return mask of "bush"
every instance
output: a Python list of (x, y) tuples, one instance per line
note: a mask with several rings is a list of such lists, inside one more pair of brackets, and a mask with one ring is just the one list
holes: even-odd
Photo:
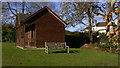
[(15, 31), (10, 31), (12, 32), (6, 32), (6, 35), (4, 31), (3, 33), (4, 35), (2, 37), (2, 41), (5, 42), (15, 42)]
[(111, 41), (110, 43), (109, 40), (107, 36), (105, 36), (107, 35), (103, 33), (99, 33), (98, 37), (99, 35), (99, 37), (97, 42), (93, 44), (101, 48), (106, 48), (104, 49), (109, 48), (112, 46), (113, 46)]
[(87, 33), (73, 32), (68, 32), (68, 30), (65, 36), (65, 40), (68, 46), (70, 46), (72, 48), (78, 48), (85, 44), (85, 43), (89, 43), (90, 41)]
[(2, 23), (2, 41), (5, 42), (15, 42), (15, 25), (12, 23)]

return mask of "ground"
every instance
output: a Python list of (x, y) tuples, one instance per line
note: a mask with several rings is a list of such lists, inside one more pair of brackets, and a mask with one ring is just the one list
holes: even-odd
[(3, 66), (118, 66), (118, 54), (111, 53), (98, 51), (96, 50), (83, 49), (79, 48), (70, 48), (70, 52), (69, 54), (64, 52), (64, 50), (51, 51), (51, 54), (47, 54), (43, 51), (45, 50), (24, 50), (20, 49), (15, 46), (15, 43), (3, 43), (2, 46), (3, 46), (2, 57), (3, 60), (2, 61)]
[(97, 50), (107, 52), (113, 53), (120, 54), (120, 50), (111, 50), (108, 48), (102, 48), (95, 46), (97, 45), (89, 44), (85, 44), (81, 47), (79, 48), (86, 49)]

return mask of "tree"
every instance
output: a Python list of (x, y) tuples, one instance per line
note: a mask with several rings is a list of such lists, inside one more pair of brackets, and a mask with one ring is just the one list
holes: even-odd
[(10, 23), (2, 23), (2, 40), (3, 42), (7, 41), (11, 42), (15, 42), (15, 28), (14, 24)]
[[(113, 22), (118, 19), (119, 22), (119, 8), (120, 2), (115, 2), (114, 0), (111, 2), (107, 2), (102, 4), (100, 8), (99, 6), (99, 8), (101, 12), (98, 13), (98, 15), (102, 15), (104, 20), (108, 23), (107, 28), (107, 32), (106, 33), (109, 39), (110, 40), (108, 41), (113, 43), (112, 45), (111, 43), (110, 49), (113, 49), (111, 47), (113, 46), (117, 46), (118, 45), (114, 44), (115, 43), (117, 42), (115, 40), (118, 38), (115, 38), (120, 36), (114, 36), (117, 34), (114, 32), (117, 32), (115, 31), (119, 29), (114, 29), (112, 33), (111, 34), (109, 30), (110, 28), (109, 29), (110, 25), (113, 25)], [(116, 27), (119, 28), (119, 27), (120, 26)], [(114, 33), (114, 34), (113, 35), (113, 33)]]
[[(106, 3), (101, 3), (103, 4), (98, 7), (99, 8), (99, 12), (95, 14), (103, 16), (103, 18), (107, 23), (115, 21), (118, 17), (117, 15), (116, 17), (117, 13), (116, 15), (116, 11), (118, 4), (118, 2), (104, 2)], [(107, 29), (107, 31), (108, 31), (108, 30)]]
[[(68, 22), (69, 26), (71, 26), (75, 27), (77, 25), (84, 25), (88, 27), (89, 27), (89, 33), (88, 31), (89, 34), (90, 42), (92, 42), (92, 32), (91, 28), (94, 22), (95, 13), (99, 10), (97, 9), (98, 5), (96, 3), (92, 2), (64, 2), (62, 3), (61, 4), (61, 11), (58, 13), (61, 13), (61, 17), (65, 18), (66, 22)], [(86, 20), (87, 20), (88, 20), (87, 24), (86, 22), (82, 22)]]

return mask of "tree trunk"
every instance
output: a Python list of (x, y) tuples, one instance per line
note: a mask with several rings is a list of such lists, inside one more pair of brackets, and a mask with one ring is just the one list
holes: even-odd
[(89, 33), (90, 44), (92, 44), (93, 39), (92, 38), (92, 31), (91, 27), (92, 29), (91, 22), (91, 13), (90, 8), (92, 7), (89, 7), (88, 10), (88, 18), (89, 30), (88, 34)]

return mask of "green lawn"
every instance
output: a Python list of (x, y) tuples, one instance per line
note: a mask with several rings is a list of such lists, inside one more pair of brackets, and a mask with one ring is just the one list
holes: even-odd
[[(67, 54), (69, 53), (59, 53), (60, 51), (57, 53), (46, 54), (44, 51), (45, 50), (23, 50), (16, 47), (14, 43), (3, 43), (2, 46), (3, 46), (2, 57), (3, 60), (2, 61), (3, 66), (117, 66), (118, 64), (118, 56), (119, 55), (105, 52), (102, 52), (94, 50), (90, 50), (77, 48), (78, 49), (72, 48), (70, 50), (71, 53)], [(54, 52), (53, 50), (52, 52)], [(61, 52), (63, 52), (62, 50)]]

